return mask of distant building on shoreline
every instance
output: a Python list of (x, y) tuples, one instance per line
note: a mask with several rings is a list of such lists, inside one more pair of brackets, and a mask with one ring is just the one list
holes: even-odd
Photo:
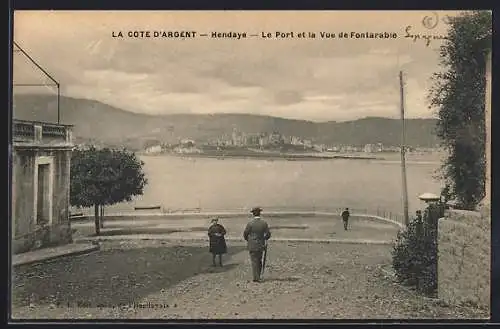
[(372, 153), (381, 152), (385, 151), (384, 147), (382, 143), (378, 143), (374, 144), (366, 144), (363, 149), (364, 152), (367, 153)]
[(151, 146), (146, 149), (145, 153), (148, 154), (154, 154), (161, 153), (162, 151), (162, 146), (160, 145), (154, 145), (156, 146)]

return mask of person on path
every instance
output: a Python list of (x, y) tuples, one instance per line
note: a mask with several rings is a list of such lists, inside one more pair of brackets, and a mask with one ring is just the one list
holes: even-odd
[(416, 212), (415, 223), (417, 224), (416, 227), (417, 236), (421, 236), (423, 231), (423, 219), (421, 210), (417, 210)]
[(349, 208), (345, 208), (345, 209), (346, 210), (342, 211), (341, 216), (343, 221), (344, 229), (345, 230), (347, 231), (348, 229), (348, 223), (350, 215)]
[(222, 255), (227, 253), (227, 245), (225, 240), (226, 230), (222, 225), (218, 223), (218, 217), (211, 220), (211, 225), (208, 230), (209, 242), (209, 250), (213, 257), (212, 259), (214, 267), (217, 266), (216, 261), (216, 257), (218, 254), (219, 264), (221, 267), (223, 266), (222, 261)]
[(416, 213), (416, 218), (415, 218), (418, 222), (422, 222), (423, 221), (422, 214), (421, 210), (417, 210)]
[(261, 277), (263, 261), (263, 254), (266, 247), (267, 249), (267, 240), (270, 240), (271, 234), (268, 224), (260, 217), (262, 210), (260, 207), (256, 207), (251, 210), (253, 218), (246, 226), (244, 230), (243, 236), (247, 243), (247, 248), (249, 252), (252, 268), (253, 282), (261, 282)]

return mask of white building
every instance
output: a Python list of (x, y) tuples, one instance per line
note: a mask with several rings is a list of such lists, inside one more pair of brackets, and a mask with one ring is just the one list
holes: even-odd
[(176, 147), (175, 149), (174, 147), (174, 152), (180, 154), (198, 154), (203, 152), (199, 149), (195, 147)]
[(295, 145), (303, 145), (302, 141), (301, 141), (300, 137), (295, 136), (291, 136), (290, 139), (290, 144)]
[(145, 152), (148, 154), (161, 153), (162, 149), (161, 145), (154, 145), (156, 146), (151, 146), (147, 148)]

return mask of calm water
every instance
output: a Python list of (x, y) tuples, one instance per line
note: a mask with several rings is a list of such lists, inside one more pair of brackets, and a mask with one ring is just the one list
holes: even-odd
[[(385, 160), (340, 160), (302, 161), (239, 159), (180, 158), (162, 155), (141, 157), (145, 164), (145, 171), (149, 181), (142, 196), (128, 204), (122, 204), (107, 208), (107, 212), (131, 210), (135, 206), (161, 206), (165, 209), (185, 209), (200, 208), (204, 210), (232, 210), (251, 207), (257, 205), (270, 209), (298, 210), (327, 209), (342, 207), (374, 210), (378, 208), (397, 213), (402, 213), (401, 180), (401, 171), (398, 155), (391, 155)], [(411, 213), (422, 206), (416, 196), (425, 192), (439, 193), (441, 184), (432, 177), (439, 166), (439, 158), (409, 156), (407, 164), (408, 187), (410, 208)]]

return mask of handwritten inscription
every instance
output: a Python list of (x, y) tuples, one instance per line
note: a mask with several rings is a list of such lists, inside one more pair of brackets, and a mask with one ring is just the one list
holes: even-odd
[(405, 38), (409, 39), (415, 42), (418, 40), (422, 40), (425, 42), (426, 46), (429, 46), (432, 40), (440, 40), (447, 39), (447, 36), (442, 35), (430, 34), (412, 33), (412, 26), (407, 26), (405, 30)]

